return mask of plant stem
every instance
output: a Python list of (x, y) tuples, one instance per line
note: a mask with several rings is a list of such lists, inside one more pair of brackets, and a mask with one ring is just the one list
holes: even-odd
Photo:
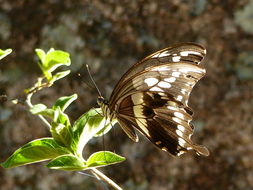
[[(33, 104), (31, 102), (31, 98), (33, 94), (34, 93), (30, 93), (27, 95), (26, 102), (29, 108), (32, 108), (33, 106)], [(51, 129), (51, 125), (50, 124), (42, 115), (38, 115), (38, 116), (45, 124), (49, 129)]]
[(92, 170), (91, 168), (91, 172), (99, 179), (102, 180), (113, 187), (114, 189), (119, 190), (124, 190), (113, 181), (97, 169), (93, 168)]

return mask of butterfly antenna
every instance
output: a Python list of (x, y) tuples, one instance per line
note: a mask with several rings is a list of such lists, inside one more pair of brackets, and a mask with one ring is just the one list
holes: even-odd
[(96, 84), (91, 75), (88, 64), (86, 64), (86, 66), (89, 76), (97, 91), (100, 97), (101, 96), (102, 97), (101, 93), (98, 88)]
[[(89, 88), (93, 90), (94, 88), (94, 86), (92, 86), (88, 83), (87, 82), (82, 80), (83, 83)], [(81, 78), (81, 74), (79, 73), (77, 73), (77, 76)]]

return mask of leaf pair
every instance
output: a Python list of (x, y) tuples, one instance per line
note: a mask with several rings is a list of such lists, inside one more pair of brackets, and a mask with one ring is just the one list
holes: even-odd
[(54, 74), (53, 73), (58, 67), (65, 66), (70, 66), (71, 62), (70, 58), (68, 53), (63, 51), (58, 50), (54, 50), (52, 47), (47, 53), (40, 49), (36, 49), (37, 57), (38, 55), (40, 62), (39, 60), (38, 64), (47, 80), (50, 83), (52, 83), (64, 77), (70, 73), (70, 70), (59, 72), (58, 72)]

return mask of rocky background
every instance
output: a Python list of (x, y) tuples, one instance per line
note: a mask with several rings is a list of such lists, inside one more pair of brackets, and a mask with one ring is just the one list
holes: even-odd
[[(72, 75), (60, 81), (52, 88), (46, 89), (37, 95), (34, 102), (42, 102), (50, 106), (58, 97), (75, 93), (79, 95), (78, 100), (68, 109), (72, 122), (86, 111), (95, 105), (97, 93), (86, 86), (84, 82), (90, 82), (83, 64), (89, 64), (95, 81), (104, 95), (108, 97), (119, 78), (131, 65), (145, 56), (153, 52), (177, 42), (197, 42), (206, 47), (208, 53), (203, 64), (207, 71), (207, 75), (196, 85), (190, 99), (190, 106), (195, 110), (194, 123), (196, 127), (193, 140), (208, 147), (211, 153), (210, 157), (200, 157), (192, 153), (186, 154), (178, 158), (174, 158), (156, 148), (142, 136), (139, 143), (133, 143), (118, 126), (102, 139), (93, 139), (86, 153), (106, 149), (111, 149), (126, 157), (127, 161), (120, 164), (104, 168), (103, 171), (125, 189), (132, 190), (166, 190), (170, 189), (185, 190), (195, 189), (216, 190), (249, 190), (253, 188), (253, 84), (253, 0), (229, 0), (225, 1), (211, 0), (167, 0), (154, 1), (148, 0), (122, 1), (110, 0), (106, 1), (98, 0), (91, 1), (55, 0), (36, 1), (32, 0), (0, 0), (0, 49), (11, 48), (15, 51), (9, 56), (0, 61), (0, 94), (6, 94), (10, 98), (24, 98), (23, 90), (31, 86), (41, 73), (36, 64), (34, 48), (40, 48), (47, 50), (52, 47), (70, 52), (72, 60)], [(90, 177), (73, 172), (56, 171), (47, 169), (40, 163), (7, 170), (0, 168), (0, 189), (7, 190), (80, 190), (107, 189), (103, 184)], [(14, 106), (9, 101), (0, 103), (0, 162), (4, 161), (15, 150), (24, 144), (36, 138), (49, 136), (49, 132), (40, 120), (26, 111), (26, 107), (19, 105)], [(81, 73), (81, 78), (77, 77), (77, 73)]]

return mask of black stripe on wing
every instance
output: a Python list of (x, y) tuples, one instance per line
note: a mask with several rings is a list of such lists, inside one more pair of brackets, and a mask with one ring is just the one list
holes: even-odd
[(119, 106), (117, 118), (121, 119), (123, 118), (127, 121), (129, 126), (132, 125), (148, 138), (152, 143), (161, 149), (170, 153), (173, 155), (179, 155), (186, 152), (191, 149), (195, 150), (199, 154), (208, 155), (208, 150), (204, 147), (197, 145), (193, 144), (191, 140), (191, 136), (193, 133), (193, 127), (190, 122), (192, 119), (192, 111), (189, 112), (190, 108), (186, 107), (180, 102), (174, 99), (171, 96), (164, 93), (152, 92), (139, 92), (129, 96), (123, 100)]

